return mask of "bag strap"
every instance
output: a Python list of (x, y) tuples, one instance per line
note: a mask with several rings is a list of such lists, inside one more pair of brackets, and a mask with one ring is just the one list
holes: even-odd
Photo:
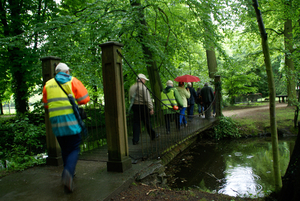
[(170, 102), (172, 107), (174, 106), (174, 105), (169, 98), (167, 93), (165, 93), (169, 101)]
[(67, 93), (63, 88), (59, 82), (58, 82), (56, 78), (54, 78), (57, 83), (59, 86), (67, 96), (68, 97), (69, 97)]

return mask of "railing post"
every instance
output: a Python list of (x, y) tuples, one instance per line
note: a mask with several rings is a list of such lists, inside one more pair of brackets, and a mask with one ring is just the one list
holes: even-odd
[(123, 77), (122, 68), (122, 60), (117, 51), (117, 50), (121, 51), (121, 47), (124, 45), (114, 42), (108, 42), (100, 45), (102, 52), (102, 62), (103, 84), (104, 88), (105, 110), (105, 114), (106, 132), (108, 148), (108, 154), (107, 171), (118, 172), (123, 172), (131, 168), (131, 160), (129, 156), (127, 131), (126, 118), (125, 97), (124, 92)]
[[(48, 156), (46, 159), (46, 163), (47, 165), (58, 166), (63, 164), (60, 147), (57, 141), (55, 136), (52, 131), (52, 128), (50, 123), (48, 109), (45, 109), (45, 114), (46, 134), (47, 148), (48, 152)], [(43, 85), (44, 86), (47, 81), (55, 77), (55, 64), (58, 64), (62, 58), (50, 56), (48, 57), (44, 57), (40, 59), (42, 62)]]
[(221, 87), (221, 80), (219, 75), (216, 75), (215, 78), (215, 91), (216, 101), (215, 105), (216, 109), (216, 117), (218, 117), (222, 116), (222, 104), (221, 106), (222, 102)]

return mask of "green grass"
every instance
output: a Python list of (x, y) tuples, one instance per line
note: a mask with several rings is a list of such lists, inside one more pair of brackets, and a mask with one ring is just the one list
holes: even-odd
[[(244, 135), (257, 135), (261, 133), (265, 133), (270, 132), (270, 117), (269, 110), (262, 110), (245, 117), (241, 117), (243, 118), (233, 116), (232, 118), (236, 121), (241, 125), (240, 129), (246, 134)], [(280, 129), (287, 129), (294, 134), (297, 134), (298, 130), (297, 128), (294, 128), (294, 119), (295, 107), (283, 107), (281, 108), (276, 108), (276, 116), (277, 128)]]

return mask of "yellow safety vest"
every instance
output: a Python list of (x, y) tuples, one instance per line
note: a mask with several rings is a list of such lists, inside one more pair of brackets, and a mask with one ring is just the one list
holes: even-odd
[(174, 95), (174, 91), (172, 90), (171, 89), (168, 93), (167, 92), (168, 96), (163, 92), (161, 92), (161, 100), (163, 104), (162, 105), (162, 109), (173, 108), (171, 103), (173, 103), (173, 105), (177, 105), (177, 103)]
[[(46, 84), (47, 98), (49, 114), (50, 119), (52, 117), (70, 114), (74, 113), (73, 110), (71, 103), (70, 103), (68, 98), (66, 95), (60, 88), (55, 80), (56, 79), (50, 79)], [(74, 98), (74, 95), (71, 89), (71, 81), (65, 83), (60, 85), (65, 89), (65, 90), (69, 95), (71, 92)]]

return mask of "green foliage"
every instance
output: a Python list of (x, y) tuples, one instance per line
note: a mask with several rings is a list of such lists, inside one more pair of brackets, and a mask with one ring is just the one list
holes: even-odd
[[(254, 92), (258, 92), (267, 95), (266, 74), (263, 64), (263, 57), (260, 46), (260, 39), (258, 30), (251, 5), (247, 7), (251, 2), (243, 0), (239, 1), (226, 1), (212, 0), (204, 1), (190, 0), (186, 1), (174, 0), (160, 0), (137, 1), (141, 6), (132, 6), (129, 0), (96, 1), (92, 0), (63, 0), (59, 5), (53, 0), (48, 1), (44, 4), (37, 1), (27, 0), (22, 5), (17, 1), (10, 1), (3, 5), (3, 19), (0, 23), (0, 51), (1, 57), (0, 66), (2, 70), (0, 74), (1, 81), (0, 101), (13, 93), (15, 98), (16, 108), (27, 109), (27, 100), (34, 92), (36, 85), (42, 86), (41, 77), (42, 68), (39, 58), (46, 56), (58, 56), (73, 69), (72, 75), (78, 77), (88, 89), (90, 97), (99, 97), (103, 95), (101, 50), (99, 44), (109, 41), (119, 42), (123, 44), (122, 53), (129, 62), (135, 72), (147, 74), (146, 64), (149, 59), (143, 50), (143, 46), (147, 47), (151, 52), (153, 60), (157, 63), (157, 69), (163, 83), (180, 75), (187, 74), (198, 75), (202, 81), (195, 84), (194, 88), (203, 87), (204, 83), (210, 81), (207, 70), (206, 51), (208, 44), (215, 48), (218, 65), (218, 74), (222, 76), (224, 92), (233, 100), (233, 96)], [(267, 16), (266, 25), (271, 42), (270, 47), (272, 55), (272, 65), (275, 70), (276, 94), (283, 94), (286, 90), (286, 73), (283, 67), (284, 54), (283, 47), (283, 38), (278, 35), (283, 27), (285, 16), (283, 3), (276, 4), (265, 1), (261, 1), (262, 14)], [(123, 60), (123, 67), (125, 99), (130, 86), (135, 80), (136, 75)], [(288, 17), (292, 18), (295, 23), (299, 12), (297, 1), (293, 1), (293, 6)], [(299, 42), (299, 26), (294, 26), (295, 48)], [(299, 67), (299, 51), (294, 51), (292, 55), (295, 61), (295, 68)], [(20, 11), (18, 15), (11, 16), (15, 11)], [(4, 97), (4, 91), (9, 91)], [(145, 23), (139, 23), (142, 19)], [(264, 12), (270, 10), (275, 12)]]
[(219, 69), (219, 74), (222, 75), (222, 80), (223, 84), (224, 94), (228, 96), (230, 100), (230, 104), (235, 104), (235, 97), (246, 94), (259, 92), (258, 90), (261, 85), (266, 84), (261, 82), (263, 75), (257, 73), (257, 68), (254, 63), (250, 62), (251, 57), (247, 56), (247, 51), (246, 53), (244, 49), (245, 41), (239, 37), (241, 36), (236, 36), (236, 38), (227, 46), (230, 46), (231, 50), (227, 52), (229, 58), (220, 58), (221, 62)]
[(10, 118), (6, 120), (1, 121), (0, 124), (1, 137), (0, 140), (0, 151), (1, 161), (4, 166), (5, 167), (10, 170), (22, 170), (27, 167), (32, 166), (36, 164), (45, 163), (44, 159), (40, 159), (37, 154), (45, 153), (46, 145), (45, 126), (44, 119), (41, 115), (29, 114), (26, 115), (17, 116), (14, 118)]
[(87, 127), (105, 127), (105, 118), (104, 109), (98, 108), (88, 107), (84, 109), (88, 117), (89, 118), (85, 120), (85, 123)]
[(214, 128), (214, 132), (215, 138), (219, 140), (225, 138), (237, 138), (241, 137), (241, 135), (238, 128), (239, 128), (239, 124), (235, 121), (229, 117), (222, 116), (224, 117), (220, 117), (220, 121), (218, 125), (215, 127)]
[[(55, 1), (49, 1), (42, 3), (42, 1), (25, 0), (23, 1), (4, 1), (0, 3), (4, 4), (0, 8), (1, 17), (0, 28), (0, 50), (1, 58), (0, 67), (5, 76), (0, 75), (1, 79), (4, 77), (5, 84), (0, 83), (6, 91), (13, 91), (17, 113), (25, 113), (28, 108), (28, 99), (33, 88), (37, 85), (41, 84), (41, 68), (39, 63), (40, 53), (39, 46), (47, 39), (39, 34), (45, 30), (40, 26), (56, 14), (54, 11), (56, 7)], [(4, 92), (0, 91), (0, 97)]]
[(222, 106), (223, 108), (226, 107), (230, 106), (230, 98), (229, 98), (227, 94), (227, 96), (223, 95), (222, 98)]

